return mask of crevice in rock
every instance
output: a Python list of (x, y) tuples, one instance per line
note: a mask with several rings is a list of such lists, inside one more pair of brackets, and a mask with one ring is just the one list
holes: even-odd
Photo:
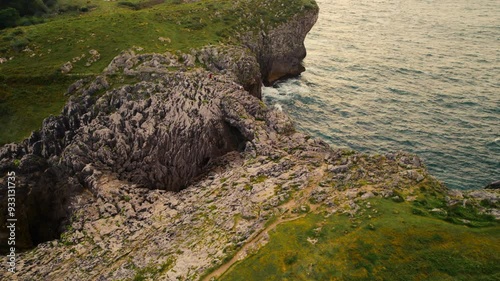
[[(30, 249), (44, 242), (60, 238), (72, 214), (71, 199), (74, 195), (80, 193), (82, 189), (80, 185), (73, 181), (61, 170), (56, 167), (50, 167), (45, 170), (40, 171), (43, 167), (33, 167), (28, 171), (20, 165), (21, 168), (16, 169), (16, 206), (15, 210), (16, 226), (16, 231), (15, 248), (22, 251)], [(0, 253), (7, 253), (9, 248), (3, 246), (8, 244), (4, 242), (4, 234), (9, 232), (2, 226), (0, 239), (1, 243)], [(3, 210), (2, 218), (8, 217), (7, 210)], [(4, 199), (5, 194), (3, 189), (0, 198)]]
[(245, 149), (247, 140), (243, 135), (238, 128), (235, 127), (230, 125), (228, 122), (225, 122), (229, 129), (230, 135), (231, 135), (233, 140), (231, 141), (235, 144), (234, 147), (236, 147), (236, 151), (241, 152), (243, 152)]

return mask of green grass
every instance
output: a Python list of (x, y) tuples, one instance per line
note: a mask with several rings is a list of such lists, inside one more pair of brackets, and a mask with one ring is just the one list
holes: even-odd
[(265, 181), (265, 180), (269, 177), (265, 175), (257, 175), (259, 176), (251, 177), (251, 179), (250, 179), (252, 183), (261, 183)]
[[(289, 1), (281, 0), (271, 1), (257, 0), (236, 2), (227, 0), (207, 0), (191, 3), (181, 3), (177, 0), (128, 0), (131, 5), (99, 0), (61, 0), (61, 6), (66, 7), (75, 6), (65, 13), (45, 19), (43, 24), (5, 29), (0, 31), (0, 57), (14, 59), (0, 65), (0, 81), (2, 81), (0, 96), (1, 111), (0, 122), (0, 145), (9, 142), (21, 140), (33, 130), (40, 127), (42, 120), (51, 114), (55, 115), (59, 113), (67, 98), (62, 95), (71, 82), (83, 76), (99, 74), (120, 51), (140, 46), (143, 53), (150, 52), (180, 51), (185, 52), (211, 44), (239, 44), (234, 39), (236, 32), (264, 29), (286, 21), (290, 15), (318, 7), (311, 0), (299, 0)], [(66, 79), (53, 79), (63, 64), (83, 55), (86, 57), (73, 63), (73, 68)], [(97, 50), (101, 57), (89, 66), (87, 64), (90, 50)], [(164, 41), (158, 40), (161, 37), (171, 39)], [(32, 86), (31, 80), (40, 81)], [(85, 7), (85, 12), (81, 12), (81, 7)]]
[[(220, 280), (402, 280), (498, 280), (500, 276), (500, 228), (497, 222), (491, 227), (474, 228), (455, 224), (430, 216), (415, 215), (412, 211), (414, 207), (409, 203), (398, 203), (384, 199), (375, 199), (370, 201), (373, 208), (363, 210), (357, 217), (351, 218), (346, 215), (333, 215), (327, 218), (322, 214), (309, 214), (305, 217), (279, 226), (270, 235), (270, 242), (253, 255), (232, 267)], [(318, 239), (314, 246), (308, 239)]]

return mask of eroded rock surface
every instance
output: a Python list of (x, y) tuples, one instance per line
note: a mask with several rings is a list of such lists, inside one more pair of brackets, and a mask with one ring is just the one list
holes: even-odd
[(246, 45), (256, 53), (261, 70), (263, 83), (269, 85), (280, 79), (300, 75), (305, 69), (302, 64), (302, 60), (306, 57), (306, 50), (304, 44), (304, 39), (317, 20), (318, 14), (317, 9), (311, 9), (303, 14), (295, 16), (286, 23), (270, 30), (267, 33), (263, 31), (257, 36), (253, 35), (246, 35), (244, 40)]
[[(136, 55), (127, 51), (110, 63), (103, 75), (92, 81), (80, 81), (71, 86), (68, 94), (73, 95), (60, 116), (46, 118), (41, 130), (35, 132), (21, 144), (13, 144), (2, 147), (0, 169), (2, 173), (15, 169), (19, 180), (18, 193), (19, 215), (28, 218), (27, 225), (20, 225), (20, 247), (29, 247), (34, 243), (56, 238), (60, 232), (59, 225), (69, 218), (71, 211), (67, 200), (83, 187), (93, 189), (92, 175), (97, 171), (107, 171), (122, 179), (142, 187), (178, 191), (186, 187), (198, 176), (203, 173), (210, 162), (231, 151), (241, 151), (245, 149), (245, 142), (254, 138), (254, 131), (240, 120), (247, 116), (265, 116), (267, 110), (259, 100), (245, 91), (232, 71), (216, 72), (200, 69), (189, 71), (181, 70), (179, 60), (175, 55), (166, 54)], [(113, 82), (124, 86), (109, 85), (118, 72), (126, 74), (121, 79)], [(42, 231), (41, 221), (49, 222)], [(255, 76), (260, 75), (254, 61)]]
[[(284, 126), (275, 117), (260, 101), (262, 84), (283, 77), (299, 74), (303, 69), (299, 63), (305, 55), (303, 40), (317, 18), (317, 8), (293, 17), (289, 21), (269, 29), (263, 27), (263, 33), (240, 35), (247, 47), (225, 46), (209, 46), (189, 53), (135, 54), (131, 51), (124, 52), (115, 58), (98, 78), (91, 80), (80, 80), (67, 89), (71, 97), (61, 115), (48, 117), (44, 122), (41, 129), (19, 144), (9, 144), (0, 148), (0, 174), (4, 175), (9, 171), (15, 171), (18, 179), (17, 191), (18, 217), (27, 218), (18, 224), (18, 248), (28, 248), (42, 241), (57, 238), (74, 211), (69, 200), (84, 189), (94, 190), (92, 175), (96, 172), (107, 171), (120, 179), (143, 187), (179, 191), (205, 172), (210, 162), (231, 151), (256, 151), (261, 146), (255, 139), (255, 126), (249, 119), (265, 120), (277, 132), (293, 130), (293, 126)], [(1, 245), (6, 245), (7, 229), (3, 225), (0, 231)], [(0, 199), (6, 199), (6, 189), (0, 189)], [(1, 200), (1, 210), (6, 210), (6, 200)], [(6, 211), (0, 213), (0, 219), (5, 219)]]

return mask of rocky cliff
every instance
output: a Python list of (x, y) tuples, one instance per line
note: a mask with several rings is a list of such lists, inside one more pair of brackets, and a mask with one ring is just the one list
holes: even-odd
[(263, 31), (257, 36), (249, 37), (245, 38), (245, 43), (257, 56), (259, 63), (262, 76), (262, 82), (267, 86), (282, 78), (290, 77), (298, 75), (306, 69), (302, 65), (302, 61), (306, 55), (306, 50), (304, 44), (305, 37), (312, 27), (318, 18), (317, 10), (311, 9), (300, 15), (296, 15), (286, 23), (272, 29), (267, 32)]
[[(258, 136), (251, 118), (268, 122), (276, 115), (259, 100), (262, 82), (272, 73), (273, 79), (299, 74), (303, 69), (297, 66), (305, 55), (303, 40), (317, 18), (317, 7), (295, 15), (290, 21), (271, 28), (262, 29), (262, 33), (248, 33), (239, 39), (252, 46), (211, 46), (185, 54), (147, 54), (137, 55), (132, 51), (124, 52), (113, 60), (100, 76), (91, 81), (79, 80), (68, 89), (69, 100), (60, 116), (47, 117), (39, 131), (33, 132), (29, 138), (18, 144), (5, 145), (0, 150), (0, 174), (5, 175), (10, 171), (15, 171), (17, 178), (17, 215), (20, 219), (17, 225), (17, 248), (28, 248), (41, 242), (57, 238), (69, 221), (72, 213), (81, 207), (74, 204), (74, 196), (85, 191), (95, 192), (97, 174), (108, 173), (123, 181), (143, 188), (179, 191), (194, 183), (199, 176), (206, 174), (210, 165), (220, 157), (232, 151), (242, 152), (256, 146)], [(6, 188), (1, 193), (2, 220), (6, 219)], [(1, 245), (6, 245), (8, 231), (3, 225), (0, 233)], [(278, 63), (280, 70), (276, 72)]]

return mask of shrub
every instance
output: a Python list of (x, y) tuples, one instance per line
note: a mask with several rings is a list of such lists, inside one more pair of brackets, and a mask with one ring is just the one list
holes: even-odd
[(298, 254), (295, 252), (292, 253), (288, 252), (285, 257), (284, 259), (284, 263), (287, 265), (291, 265), (297, 262), (298, 260)]
[(64, 13), (65, 12), (71, 12), (78, 11), (82, 8), (78, 5), (74, 5), (74, 4), (72, 5), (64, 5), (59, 8), (59, 11)]
[(12, 35), (15, 36), (24, 34), (24, 31), (23, 30), (18, 28), (18, 29), (13, 30)]
[(18, 25), (21, 26), (26, 26), (38, 24), (45, 22), (44, 18), (38, 17), (29, 17), (25, 16), (27, 17), (23, 17), (18, 21)]
[(17, 26), (16, 25), (16, 24), (20, 17), (19, 13), (16, 9), (12, 8), (5, 8), (7, 9), (0, 10), (0, 29)]
[(19, 25), (22, 26), (28, 26), (33, 24), (31, 20), (27, 17), (22, 17), (24, 18), (21, 18), (18, 22)]
[(166, 0), (149, 0), (149, 1), (138, 3), (134, 3), (126, 1), (122, 1), (118, 2), (118, 6), (121, 6), (135, 10), (139, 10), (149, 8), (162, 3)]
[(125, 1), (121, 1), (117, 3), (119, 4), (117, 5), (129, 8), (136, 10), (139, 10), (140, 8), (139, 4), (134, 3)]

